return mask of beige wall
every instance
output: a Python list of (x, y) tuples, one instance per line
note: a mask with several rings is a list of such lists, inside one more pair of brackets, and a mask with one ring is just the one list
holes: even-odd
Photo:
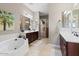
[(15, 23), (14, 30), (19, 30), (19, 26), (21, 14), (22, 15), (24, 14), (24, 10), (27, 14), (29, 14), (33, 16), (33, 12), (29, 9), (23, 4), (19, 3), (18, 4), (14, 3), (9, 3), (11, 4), (7, 3), (0, 3), (0, 10), (4, 10), (11, 11), (13, 14), (14, 12), (15, 18)]
[(58, 28), (58, 22), (57, 24), (58, 20), (62, 19), (61, 14), (62, 16), (62, 12), (66, 10), (70, 10), (73, 9), (73, 4), (67, 4), (69, 3), (65, 4), (67, 3), (64, 4), (60, 3), (62, 4), (58, 3), (53, 3), (55, 4), (49, 4), (49, 38), (50, 42), (56, 45), (59, 45), (59, 39), (56, 39), (59, 31)]

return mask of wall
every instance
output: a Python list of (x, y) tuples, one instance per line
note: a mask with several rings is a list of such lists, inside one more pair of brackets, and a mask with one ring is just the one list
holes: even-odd
[(49, 42), (50, 42), (55, 45), (59, 45), (59, 39), (57, 39), (58, 33), (59, 35), (59, 31), (58, 24), (59, 26), (58, 21), (59, 20), (63, 19), (62, 18), (62, 12), (66, 10), (72, 10), (73, 8), (73, 4), (65, 3), (61, 4), (63, 3), (52, 3), (54, 4), (49, 4)]
[(34, 18), (33, 22), (34, 22), (32, 25), (33, 29), (37, 30), (38, 32), (39, 30), (39, 12), (34, 12), (33, 16)]
[(26, 11), (26, 14), (29, 14), (33, 16), (33, 12), (29, 9), (23, 4), (19, 3), (18, 4), (14, 3), (0, 3), (0, 9), (2, 10), (6, 10), (12, 12), (15, 16), (15, 23), (14, 30), (19, 30), (20, 28), (19, 27), (21, 15), (23, 15)]

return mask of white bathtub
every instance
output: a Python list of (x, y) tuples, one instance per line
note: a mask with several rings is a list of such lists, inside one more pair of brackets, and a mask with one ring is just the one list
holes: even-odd
[[(15, 34), (9, 34), (0, 36), (0, 41), (1, 39), (0, 44), (0, 56), (23, 56), (27, 53), (28, 49), (28, 39), (24, 40), (23, 38), (18, 38), (17, 37), (18, 37), (18, 33), (13, 33)], [(17, 38), (17, 39), (18, 40), (14, 40), (16, 39)], [(3, 39), (3, 40), (2, 41), (2, 39)]]

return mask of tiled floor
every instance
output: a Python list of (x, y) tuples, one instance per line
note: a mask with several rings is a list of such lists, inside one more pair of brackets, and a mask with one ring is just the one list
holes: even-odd
[(49, 43), (48, 44), (48, 39), (47, 38), (43, 38), (45, 39), (38, 40), (34, 42), (30, 45), (28, 53), (27, 52), (26, 56), (61, 56), (61, 53), (60, 48), (57, 47)]

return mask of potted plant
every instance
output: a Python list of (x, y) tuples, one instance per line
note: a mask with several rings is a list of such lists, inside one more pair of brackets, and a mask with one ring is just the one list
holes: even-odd
[(14, 17), (12, 13), (6, 11), (0, 10), (0, 24), (3, 25), (3, 30), (6, 31), (6, 25), (8, 25), (8, 27), (12, 26), (13, 24)]

